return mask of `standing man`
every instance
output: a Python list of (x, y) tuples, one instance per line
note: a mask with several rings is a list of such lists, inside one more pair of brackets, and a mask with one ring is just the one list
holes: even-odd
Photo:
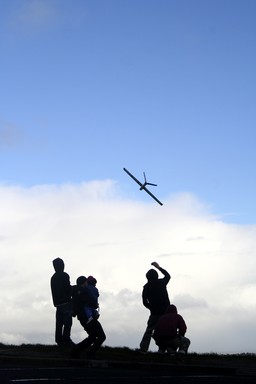
[(73, 315), (71, 297), (72, 288), (70, 282), (70, 278), (68, 274), (64, 270), (65, 267), (64, 262), (61, 258), (57, 258), (53, 260), (53, 265), (55, 272), (50, 281), (53, 303), (56, 308), (56, 317), (55, 340), (59, 347), (60, 346), (70, 345), (74, 344), (71, 339), (70, 336), (72, 324), (72, 313)]
[(165, 270), (159, 266), (157, 262), (150, 263), (164, 275), (164, 277), (160, 279), (156, 270), (151, 269), (146, 273), (146, 277), (148, 281), (143, 287), (142, 296), (143, 305), (150, 310), (150, 315), (147, 323), (147, 327), (140, 343), (140, 347), (139, 352), (144, 354), (148, 351), (153, 331), (158, 320), (161, 315), (164, 314), (170, 302), (168, 295), (167, 289), (167, 285), (171, 277), (169, 273)]
[(88, 317), (88, 306), (95, 310), (98, 308), (98, 298), (91, 294), (91, 293), (87, 286), (89, 282), (85, 276), (81, 276), (77, 278), (77, 285), (73, 287), (72, 299), (73, 301), (73, 307), (78, 320), (88, 335), (87, 337), (75, 346), (71, 353), (71, 357), (75, 358), (79, 358), (82, 352), (87, 349), (87, 358), (92, 359), (96, 357), (96, 353), (106, 339), (106, 336), (102, 327), (100, 323), (95, 316), (94, 319), (92, 316)]

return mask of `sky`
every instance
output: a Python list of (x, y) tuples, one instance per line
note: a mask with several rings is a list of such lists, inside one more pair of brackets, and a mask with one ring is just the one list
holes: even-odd
[[(54, 344), (55, 310), (51, 300), (50, 279), (53, 273), (52, 259), (62, 257), (73, 285), (79, 275), (96, 276), (100, 293), (100, 320), (107, 336), (105, 345), (138, 348), (150, 312), (142, 305), (141, 294), (152, 261), (156, 261), (172, 275), (168, 290), (170, 299), (188, 324), (187, 336), (191, 341), (190, 351), (200, 353), (256, 353), (256, 231), (255, 204), (256, 80), (256, 2), (250, 0), (2, 0), (0, 4), (0, 50), (1, 54), (0, 91), (0, 277), (1, 295), (0, 342), (10, 344), (33, 343)], [(141, 182), (145, 171), (148, 181), (158, 185), (148, 187), (164, 205), (159, 205), (124, 172), (124, 166)], [(78, 321), (74, 318), (71, 337), (76, 343), (86, 336)], [(152, 340), (150, 350), (157, 350)]]

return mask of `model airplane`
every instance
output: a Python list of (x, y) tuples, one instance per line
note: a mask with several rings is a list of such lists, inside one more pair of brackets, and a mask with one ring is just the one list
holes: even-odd
[(144, 183), (142, 183), (125, 168), (122, 169), (136, 182), (140, 185), (140, 190), (144, 190), (156, 201), (161, 205), (163, 205), (164, 204), (160, 202), (146, 187), (146, 185), (157, 186), (156, 184), (151, 183), (147, 182), (145, 172), (143, 172), (144, 176)]

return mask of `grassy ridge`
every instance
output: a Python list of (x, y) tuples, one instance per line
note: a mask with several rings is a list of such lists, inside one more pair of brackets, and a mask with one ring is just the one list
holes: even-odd
[[(29, 358), (61, 360), (65, 359), (70, 359), (70, 354), (71, 348), (69, 347), (61, 348), (55, 345), (32, 344), (12, 345), (8, 345), (0, 343), (0, 360), (4, 358), (28, 359)], [(168, 363), (172, 361), (170, 356), (166, 354), (165, 356), (160, 355), (156, 352), (150, 352), (145, 355), (141, 355), (138, 351), (127, 347), (114, 347), (102, 346), (98, 352), (97, 357), (103, 360), (139, 362), (164, 363)], [(249, 353), (233, 354), (220, 355), (215, 353), (200, 354), (194, 353), (189, 353), (185, 358), (185, 362), (188, 364), (220, 365), (225, 366), (249, 365), (256, 366), (256, 354)], [(86, 358), (82, 354), (81, 359)]]

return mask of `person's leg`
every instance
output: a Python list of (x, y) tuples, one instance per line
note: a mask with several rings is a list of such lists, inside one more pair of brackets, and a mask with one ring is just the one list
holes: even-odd
[(61, 310), (58, 306), (56, 309), (56, 316), (55, 333), (55, 342), (59, 345), (61, 345), (63, 342), (62, 336), (63, 320), (63, 315)]
[(173, 341), (174, 339), (168, 339), (168, 337), (166, 336), (160, 336), (162, 337), (158, 337), (156, 341), (155, 339), (156, 344), (158, 347), (159, 348), (158, 351), (159, 354), (165, 354), (166, 350), (168, 354), (175, 354), (177, 349), (177, 347)]
[(71, 357), (75, 358), (79, 358), (81, 352), (82, 352), (90, 346), (95, 340), (95, 338), (92, 332), (89, 331), (91, 330), (87, 328), (87, 318), (83, 319), (84, 318), (80, 319), (79, 318), (80, 323), (84, 329), (88, 334), (88, 338), (87, 336), (85, 339), (78, 343), (76, 345), (71, 352)]
[(152, 335), (153, 332), (158, 319), (159, 319), (159, 316), (157, 315), (150, 315), (147, 323), (147, 327), (140, 343), (140, 348), (141, 352), (146, 352), (148, 351)]
[(93, 320), (86, 324), (86, 322), (82, 320), (80, 320), (80, 322), (83, 327), (88, 334), (88, 337), (83, 340), (75, 346), (75, 347), (71, 353), (71, 357), (78, 358), (81, 352), (88, 348), (89, 348), (87, 356), (88, 357), (90, 358), (95, 357), (95, 354), (105, 340), (106, 336), (101, 325), (97, 320)]
[(62, 309), (63, 315), (63, 336), (62, 334), (63, 343), (72, 343), (70, 336), (71, 334), (71, 329), (73, 320), (72, 317), (72, 307), (70, 303), (68, 303), (64, 305)]
[(75, 345), (75, 346), (72, 350), (70, 355), (71, 355), (72, 358), (79, 358), (81, 353), (90, 346), (93, 341), (90, 337), (89, 335), (88, 337), (87, 337), (79, 343)]
[(174, 353), (175, 355), (180, 344), (179, 343), (179, 338), (174, 338), (176, 339), (166, 339), (165, 342), (165, 347), (167, 351), (167, 353), (173, 355)]
[(102, 327), (100, 323), (97, 319), (95, 319), (89, 323), (86, 327), (87, 332), (91, 335), (92, 335), (94, 342), (90, 345), (87, 355), (88, 358), (94, 358), (97, 351), (101, 346), (106, 339), (106, 336)]
[(188, 349), (190, 345), (190, 340), (187, 338), (183, 336), (180, 336), (179, 339), (179, 348), (178, 353), (187, 353)]
[(177, 337), (171, 340), (167, 340), (166, 342), (167, 350), (169, 349), (170, 351), (173, 350), (177, 351), (178, 349), (178, 353), (187, 353), (190, 343), (190, 341), (188, 338), (181, 336), (177, 336)]

